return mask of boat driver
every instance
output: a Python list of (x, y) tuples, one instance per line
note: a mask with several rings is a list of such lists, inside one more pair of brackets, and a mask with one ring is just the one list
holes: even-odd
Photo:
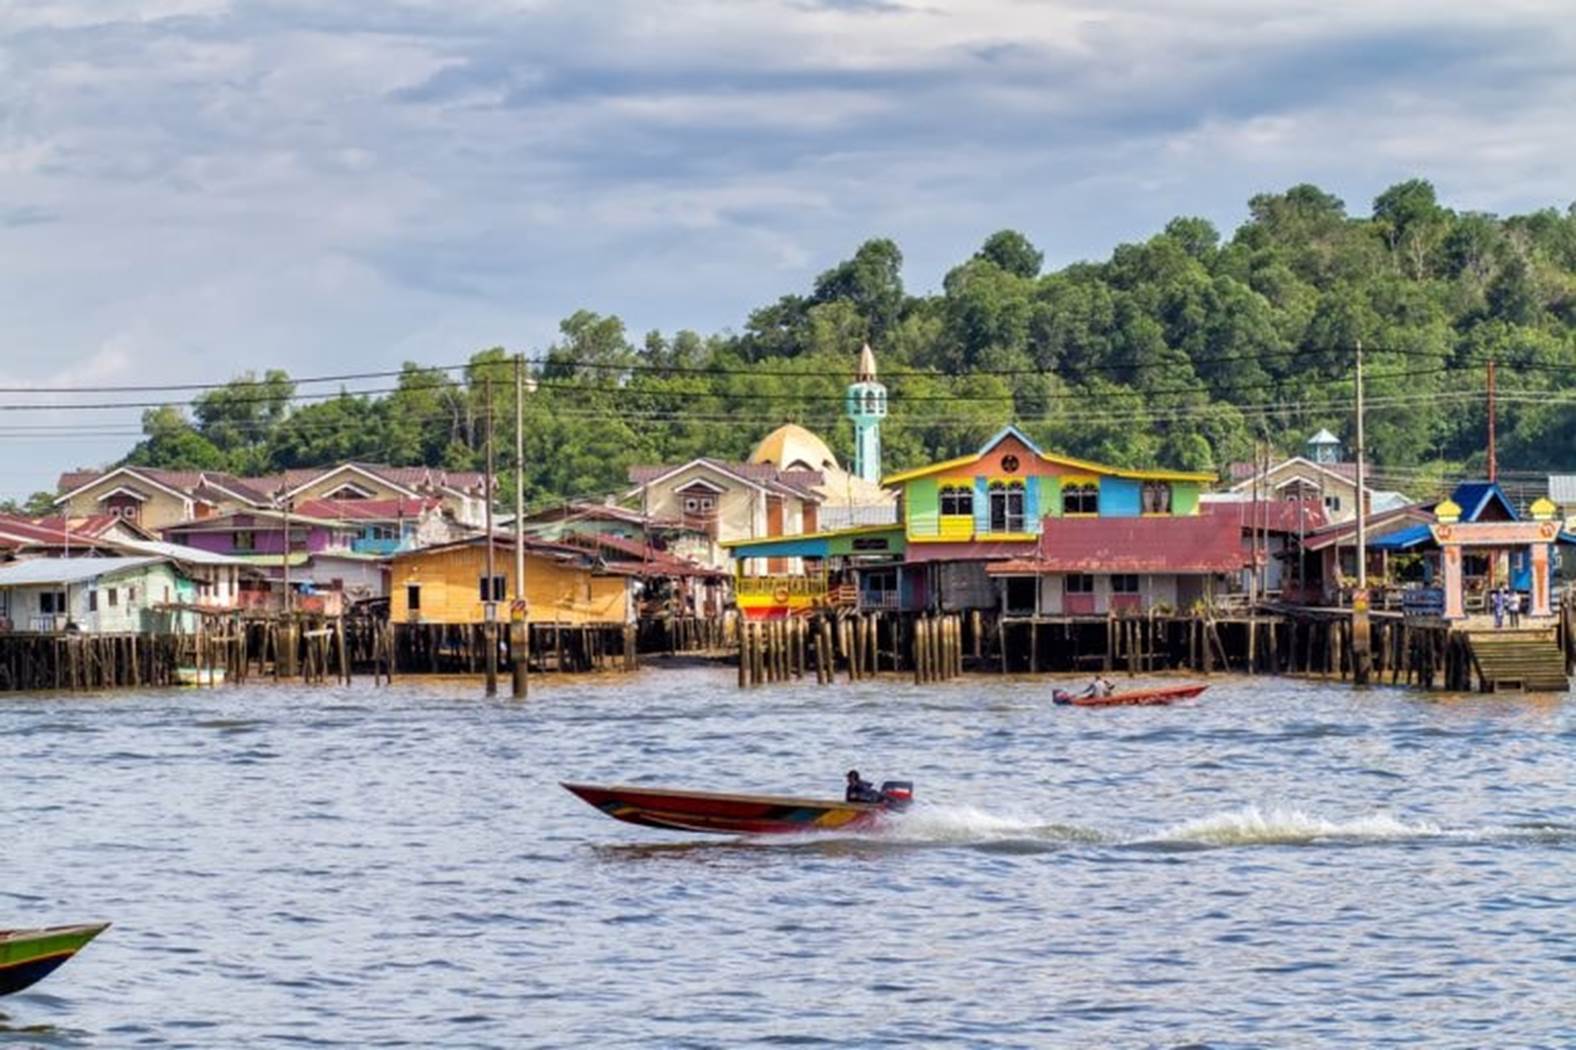
[(846, 783), (845, 800), (849, 802), (868, 803), (878, 803), (884, 800), (881, 794), (872, 783), (863, 779), (857, 770), (851, 769), (846, 773)]
[(1108, 697), (1114, 694), (1114, 687), (1110, 681), (1103, 676), (1096, 675), (1081, 695), (1088, 697)]

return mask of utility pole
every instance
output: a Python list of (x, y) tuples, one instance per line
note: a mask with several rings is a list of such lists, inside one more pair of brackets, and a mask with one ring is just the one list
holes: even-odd
[(287, 619), (291, 615), (293, 608), (290, 573), (291, 533), (291, 500), (288, 495), (284, 495), (282, 504), (283, 514), (282, 568), (284, 609)]
[(512, 657), (512, 696), (517, 699), (525, 699), (528, 688), (529, 633), (525, 590), (524, 511), (523, 485), (524, 481), (523, 401), (525, 390), (523, 353), (516, 353), (514, 363), (515, 395), (515, 465), (514, 532), (515, 558), (514, 567), (514, 603), (511, 608), (510, 637), (510, 650)]
[(1487, 459), (1487, 479), (1492, 483), (1497, 481), (1496, 432), (1496, 395), (1495, 384), (1496, 362), (1491, 357), (1487, 366), (1487, 402), (1488, 424)]
[(493, 486), (494, 470), (494, 432), (491, 376), (489, 372), (484, 378), (484, 400), (486, 415), (485, 439), (486, 449), (485, 476), (484, 480), (486, 545), (485, 550), (484, 616), (484, 640), (487, 649), (485, 663), (486, 672), (485, 695), (493, 698), (497, 693), (498, 652), (497, 621), (497, 602), (493, 508), (494, 496)]
[(1356, 397), (1356, 449), (1355, 472), (1357, 511), (1356, 527), (1357, 557), (1357, 590), (1353, 600), (1352, 646), (1351, 650), (1354, 685), (1366, 685), (1369, 681), (1371, 656), (1369, 610), (1366, 561), (1366, 504), (1363, 369), (1362, 348), (1360, 338), (1356, 343), (1355, 391)]

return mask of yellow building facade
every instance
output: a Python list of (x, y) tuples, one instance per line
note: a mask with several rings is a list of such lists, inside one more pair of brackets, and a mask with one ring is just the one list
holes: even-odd
[[(484, 542), (469, 542), (402, 553), (393, 558), (390, 592), (390, 616), (393, 623), (471, 624), (485, 622), (484, 585), (486, 555)], [(525, 577), (528, 622), (550, 624), (621, 624), (633, 622), (632, 601), (628, 576), (595, 574), (580, 555), (527, 550)], [(510, 603), (514, 594), (514, 553), (511, 544), (501, 540), (495, 544), (494, 576), (500, 622), (510, 619)]]

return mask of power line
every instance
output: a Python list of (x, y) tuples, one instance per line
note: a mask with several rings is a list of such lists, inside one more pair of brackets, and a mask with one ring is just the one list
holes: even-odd
[[(740, 367), (671, 365), (645, 362), (598, 362), (563, 359), (550, 354), (526, 357), (525, 363), (545, 368), (610, 372), (617, 374), (702, 377), (819, 378), (813, 371), (765, 368), (746, 364)], [(273, 380), (241, 377), (222, 382), (43, 386), (0, 386), (0, 394), (147, 393), (162, 391), (207, 391), (250, 386), (263, 387)], [(491, 360), (432, 365), (416, 365), (394, 369), (282, 378), (281, 382), (297, 385), (354, 381), (461, 371), (512, 368), (512, 357), (507, 360)], [(1192, 367), (1308, 357), (1323, 358), (1355, 351), (1353, 347), (1337, 346), (1256, 351), (1200, 358), (1183, 358)], [(922, 378), (1019, 377), (1057, 374), (1055, 369), (1033, 367), (998, 369), (892, 369), (881, 372), (881, 378)], [(1184, 360), (1088, 363), (1078, 367), (1084, 373), (1126, 372), (1179, 367)], [(1445, 360), (1451, 355), (1418, 348), (1378, 347), (1369, 352)], [(1576, 371), (1576, 366), (1528, 364), (1517, 366), (1518, 370)]]

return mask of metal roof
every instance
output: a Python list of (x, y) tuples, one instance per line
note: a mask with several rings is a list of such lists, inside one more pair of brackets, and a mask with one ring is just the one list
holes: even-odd
[(0, 567), (0, 587), (78, 583), (104, 576), (139, 569), (169, 560), (161, 557), (101, 557), (97, 558), (38, 558), (16, 562)]
[(126, 541), (117, 541), (119, 546), (195, 565), (222, 566), (239, 566), (252, 564), (240, 558), (221, 554), (195, 547), (159, 541)]
[(1576, 504), (1576, 475), (1551, 475), (1548, 479), (1548, 494), (1550, 499), (1557, 504), (1564, 506)]

